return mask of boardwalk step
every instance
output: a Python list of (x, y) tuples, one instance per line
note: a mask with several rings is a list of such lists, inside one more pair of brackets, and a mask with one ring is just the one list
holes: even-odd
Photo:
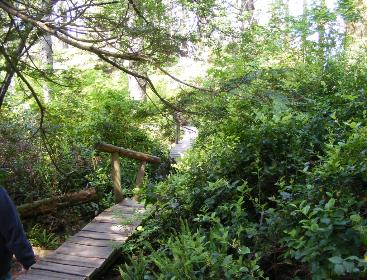
[(67, 255), (59, 253), (54, 253), (47, 257), (47, 262), (63, 264), (67, 264), (79, 266), (84, 267), (93, 267), (91, 268), (100, 267), (105, 261), (105, 259), (95, 258), (81, 258), (77, 256)]
[(53, 272), (35, 269), (31, 269), (27, 274), (22, 275), (16, 279), (29, 280), (61, 280), (59, 279), (68, 280), (83, 280), (86, 278), (83, 276), (77, 276), (63, 273)]
[(122, 242), (124, 241), (129, 237), (125, 236), (120, 235), (122, 234), (108, 233), (104, 233), (102, 236), (100, 233), (91, 231), (81, 231), (75, 235), (73, 236), (78, 237), (85, 237), (93, 239), (102, 240), (109, 240), (117, 242)]

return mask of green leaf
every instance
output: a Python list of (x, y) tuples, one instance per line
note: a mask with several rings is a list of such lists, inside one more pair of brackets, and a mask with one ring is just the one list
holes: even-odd
[(310, 230), (314, 232), (318, 230), (319, 228), (318, 224), (314, 223), (313, 223), (310, 228)]
[(328, 210), (329, 210), (333, 207), (334, 207), (336, 200), (333, 198), (331, 198), (325, 206), (325, 209)]
[(225, 266), (232, 262), (232, 255), (229, 255), (225, 257), (222, 264), (224, 265), (222, 266)]
[(336, 264), (342, 264), (344, 260), (339, 256), (334, 256), (328, 259), (331, 263)]
[(242, 246), (239, 250), (239, 254), (243, 255), (248, 254), (251, 252), (250, 248), (246, 247), (247, 246)]
[(353, 222), (358, 223), (362, 220), (361, 216), (358, 214), (354, 214), (350, 216), (350, 220)]
[(302, 208), (301, 212), (305, 215), (307, 215), (310, 209), (310, 205), (307, 205), (303, 208)]
[(341, 264), (336, 264), (334, 268), (335, 273), (338, 275), (344, 275), (345, 273), (345, 269), (343, 265)]
[(250, 270), (246, 267), (241, 267), (239, 271), (241, 272), (245, 272), (245, 273), (249, 271)]

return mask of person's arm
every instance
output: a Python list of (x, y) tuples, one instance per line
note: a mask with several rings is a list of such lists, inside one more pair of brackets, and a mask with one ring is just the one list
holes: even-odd
[(0, 187), (0, 233), (3, 237), (6, 243), (6, 247), (14, 254), (19, 262), (28, 270), (30, 266), (35, 263), (35, 256), (31, 246), (25, 235), (20, 219), (15, 206), (5, 190)]

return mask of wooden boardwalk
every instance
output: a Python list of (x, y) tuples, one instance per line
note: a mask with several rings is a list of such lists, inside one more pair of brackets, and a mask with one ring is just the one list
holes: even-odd
[(141, 223), (142, 215), (145, 211), (144, 207), (131, 199), (124, 199), (122, 202), (106, 210), (96, 217), (79, 232), (70, 238), (51, 254), (38, 262), (30, 269), (28, 273), (16, 278), (19, 280), (74, 280), (91, 279), (100, 271), (115, 259), (117, 255), (117, 251), (113, 245), (117, 243), (124, 243), (132, 234), (136, 228)]
[(198, 131), (196, 127), (188, 126), (183, 126), (182, 129), (184, 130), (184, 134), (182, 138), (179, 142), (179, 143), (174, 145), (171, 150), (170, 155), (170, 157), (176, 161), (178, 161), (181, 156), (189, 149), (191, 148), (195, 140), (198, 135)]

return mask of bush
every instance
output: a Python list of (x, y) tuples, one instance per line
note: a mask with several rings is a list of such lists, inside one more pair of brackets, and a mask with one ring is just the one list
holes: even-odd
[(192, 233), (187, 224), (182, 223), (180, 234), (170, 237), (162, 248), (147, 258), (140, 256), (139, 261), (132, 261), (132, 266), (126, 265), (120, 268), (121, 275), (123, 279), (245, 279), (249, 280), (256, 279), (265, 279), (261, 270), (257, 263), (258, 259), (256, 255), (252, 254), (249, 248), (244, 246), (238, 248), (232, 244), (231, 240), (228, 233), (228, 229), (218, 224), (218, 226), (205, 233), (198, 231)]

